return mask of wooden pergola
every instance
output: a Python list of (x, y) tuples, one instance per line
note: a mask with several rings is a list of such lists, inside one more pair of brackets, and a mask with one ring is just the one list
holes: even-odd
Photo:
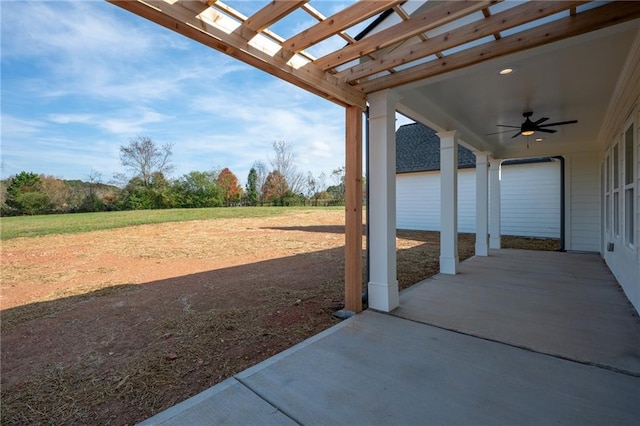
[[(346, 108), (346, 213), (345, 310), (361, 312), (362, 274), (361, 255), (362, 237), (362, 113), (370, 96), (377, 92), (398, 87), (497, 58), (601, 29), (640, 17), (640, 1), (618, 1), (606, 3), (583, 1), (532, 1), (501, 7), (500, 1), (428, 1), (421, 5), (397, 0), (358, 1), (330, 16), (324, 16), (312, 6), (310, 0), (272, 0), (252, 15), (246, 17), (228, 4), (215, 0), (107, 0), (120, 7), (340, 105)], [(271, 28), (296, 11), (303, 11), (318, 22), (286, 39), (276, 34)], [(333, 37), (343, 38), (342, 47), (316, 59), (306, 50)], [(356, 27), (375, 19), (374, 24), (352, 36)]]

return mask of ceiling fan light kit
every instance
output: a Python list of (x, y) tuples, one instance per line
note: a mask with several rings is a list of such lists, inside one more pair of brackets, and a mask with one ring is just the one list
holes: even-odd
[[(530, 120), (534, 113), (530, 111), (522, 113), (525, 120), (520, 126), (498, 124), (497, 127), (502, 127), (520, 129), (511, 137), (514, 138), (521, 136), (531, 136), (537, 132), (548, 133), (556, 133), (557, 130), (547, 128), (550, 127), (577, 123), (577, 120), (573, 120), (543, 124), (545, 122), (550, 119), (547, 117), (543, 117), (535, 121)], [(539, 138), (540, 142), (543, 139)], [(501, 131), (496, 133), (502, 133)], [(496, 134), (495, 132), (490, 134)]]

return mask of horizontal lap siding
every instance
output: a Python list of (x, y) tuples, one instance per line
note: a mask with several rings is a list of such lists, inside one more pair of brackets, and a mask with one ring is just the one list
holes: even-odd
[[(559, 238), (560, 230), (560, 167), (558, 162), (506, 166), (502, 167), (502, 234), (510, 235)], [(396, 184), (397, 204), (397, 229), (407, 229), (440, 231), (440, 176), (439, 172), (397, 174)], [(458, 175), (458, 232), (475, 232), (475, 169), (460, 169)], [(516, 201), (511, 202), (510, 197)]]
[(396, 175), (396, 207), (397, 213), (396, 217), (398, 229), (404, 229), (436, 231), (440, 229), (440, 176), (439, 172), (426, 172), (422, 173), (413, 173)]
[(600, 252), (600, 246), (600, 180), (597, 154), (587, 154), (569, 156), (569, 192), (570, 216), (568, 225), (570, 237), (568, 243), (568, 250)]
[[(396, 184), (397, 216), (397, 229), (405, 229), (440, 231), (440, 172), (422, 172), (397, 175)], [(460, 170), (458, 174), (458, 232), (475, 232), (475, 170)]]
[(560, 216), (561, 212), (560, 203), (560, 167), (559, 162), (552, 162), (502, 166), (501, 195), (501, 234), (506, 235), (511, 235), (554, 238), (560, 238)]
[(458, 231), (465, 233), (474, 233), (476, 229), (476, 212), (475, 181), (475, 169), (465, 169), (458, 172)]

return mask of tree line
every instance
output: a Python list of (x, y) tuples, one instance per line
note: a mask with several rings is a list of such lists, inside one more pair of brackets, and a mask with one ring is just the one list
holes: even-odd
[(240, 185), (237, 177), (229, 168), (207, 171), (193, 171), (174, 179), (169, 177), (174, 170), (172, 144), (158, 145), (149, 137), (139, 136), (120, 147), (120, 162), (127, 172), (114, 174), (114, 183), (103, 183), (101, 174), (92, 171), (87, 181), (70, 180), (24, 171), (1, 182), (1, 215), (32, 215), (39, 214), (151, 209), (244, 206), (340, 205), (344, 204), (344, 166), (333, 170), (330, 177), (334, 184), (327, 185), (327, 177), (324, 172), (316, 177), (311, 172), (301, 173), (295, 165), (295, 153), (291, 145), (283, 141), (272, 142), (273, 153), (269, 158), (269, 165), (261, 161), (256, 161), (250, 170), (244, 188)]

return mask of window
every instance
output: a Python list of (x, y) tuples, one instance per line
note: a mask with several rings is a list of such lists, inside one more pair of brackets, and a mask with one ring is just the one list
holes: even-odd
[(611, 158), (608, 154), (605, 160), (605, 224), (605, 229), (607, 233), (611, 231), (611, 190), (610, 167)]
[(612, 170), (613, 192), (613, 210), (612, 214), (613, 226), (613, 232), (614, 236), (619, 237), (620, 233), (620, 208), (619, 210), (620, 202), (619, 177), (619, 144), (615, 144), (613, 148), (612, 159)]
[(635, 199), (634, 195), (635, 185), (634, 186), (635, 178), (634, 170), (635, 160), (633, 126), (632, 122), (624, 133), (624, 179), (624, 224), (625, 244), (628, 246), (634, 246), (634, 213), (635, 215), (634, 206)]

